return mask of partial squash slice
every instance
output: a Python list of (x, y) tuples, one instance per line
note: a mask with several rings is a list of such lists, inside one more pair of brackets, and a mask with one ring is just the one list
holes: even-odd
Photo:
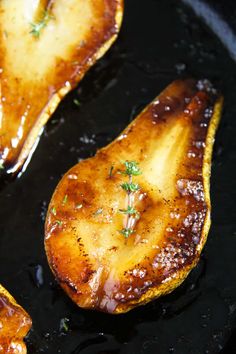
[(1, 46), (0, 61), (0, 163), (8, 173), (17, 172), (22, 166), (33, 150), (43, 127), (52, 114), (63, 97), (81, 80), (85, 73), (109, 48), (117, 36), (121, 22), (123, 10), (123, 0), (57, 0), (51, 1), (40, 0), (36, 1), (28, 0), (1, 0), (0, 5), (0, 40)]
[(71, 298), (81, 307), (113, 313), (122, 313), (172, 291), (185, 279), (190, 271), (197, 263), (210, 227), (210, 206), (209, 185), (211, 158), (214, 137), (220, 116), (222, 100), (208, 81), (180, 80), (172, 83), (134, 120), (114, 142), (97, 152), (96, 156), (81, 162), (68, 171), (57, 186), (49, 207), (46, 222), (45, 246), (49, 264), (60, 284)]
[(14, 354), (26, 354), (27, 352), (25, 344), (23, 340), (27, 334), (31, 327), (32, 323), (31, 319), (22, 307), (17, 304), (15, 300), (7, 291), (7, 290), (0, 285), (0, 354), (7, 354), (5, 353)]

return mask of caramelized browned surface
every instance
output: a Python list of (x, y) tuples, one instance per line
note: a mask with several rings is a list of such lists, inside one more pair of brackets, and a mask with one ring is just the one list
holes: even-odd
[(32, 322), (28, 314), (20, 307), (6, 290), (0, 285), (0, 353), (3, 354), (9, 353), (10, 354), (26, 354), (27, 350), (23, 339), (27, 334), (31, 327)]
[[(0, 161), (10, 173), (18, 170), (26, 160), (36, 141), (44, 125), (49, 118), (64, 95), (79, 82), (89, 68), (110, 46), (117, 36), (121, 21), (123, 0), (56, 0), (52, 1), (12, 0), (2, 0), (0, 4), (0, 40), (1, 44), (0, 59), (0, 154)], [(39, 22), (42, 18), (44, 9), (47, 9), (50, 16), (46, 26), (41, 30), (38, 38), (34, 37), (31, 32), (32, 28), (31, 24)]]
[[(73, 300), (81, 307), (97, 309), (112, 313), (125, 312), (138, 305), (169, 292), (182, 282), (197, 261), (207, 236), (210, 224), (210, 210), (209, 183), (211, 155), (215, 131), (218, 123), (222, 102), (217, 97), (215, 91), (207, 81), (198, 82), (188, 80), (175, 82), (166, 88), (159, 97), (146, 108), (114, 142), (98, 152), (95, 157), (81, 162), (75, 166), (62, 178), (52, 198), (47, 215), (45, 245), (50, 266), (61, 285)], [(136, 160), (143, 174), (134, 178), (141, 188), (135, 195), (134, 205), (141, 215), (135, 226), (135, 232), (126, 240), (119, 232), (123, 226), (123, 215), (118, 211), (127, 207), (126, 194), (120, 184), (125, 181), (125, 176), (119, 173), (125, 160)], [(110, 177), (111, 166), (115, 167)]]

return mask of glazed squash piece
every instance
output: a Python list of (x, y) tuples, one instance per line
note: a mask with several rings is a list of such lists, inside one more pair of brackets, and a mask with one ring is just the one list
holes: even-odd
[(27, 352), (25, 344), (23, 340), (27, 334), (31, 327), (32, 322), (29, 316), (22, 307), (17, 304), (15, 300), (7, 291), (7, 290), (0, 285), (0, 354), (6, 354), (4, 353), (15, 354), (26, 354)]
[(10, 173), (16, 172), (20, 169), (34, 149), (44, 126), (64, 96), (81, 80), (85, 73), (109, 48), (117, 36), (121, 22), (123, 10), (123, 0), (56, 0), (52, 1), (46, 0), (1, 0), (0, 5), (0, 40), (1, 44), (0, 67), (0, 166)]
[(67, 293), (80, 307), (99, 310), (111, 313), (122, 313), (172, 291), (185, 279), (190, 271), (197, 263), (210, 227), (210, 206), (209, 185), (211, 158), (214, 137), (220, 116), (222, 100), (208, 81), (180, 80), (172, 83), (134, 120), (114, 142), (97, 152), (95, 157), (82, 161), (67, 172), (60, 182), (55, 191), (49, 206), (46, 222), (45, 246), (49, 264), (58, 281)]

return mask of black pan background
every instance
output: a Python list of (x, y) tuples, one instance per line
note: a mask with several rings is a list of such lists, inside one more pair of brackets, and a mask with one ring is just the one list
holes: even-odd
[[(123, 25), (118, 41), (104, 58), (91, 69), (77, 89), (70, 93), (61, 104), (44, 131), (37, 149), (25, 173), (13, 182), (2, 186), (0, 196), (0, 281), (33, 317), (33, 328), (27, 339), (28, 353), (67, 354), (169, 354), (235, 353), (236, 315), (236, 219), (235, 211), (236, 191), (235, 187), (236, 171), (236, 65), (223, 45), (203, 22), (187, 7), (177, 0), (127, 0)], [(127, 314), (114, 317), (104, 314), (85, 311), (76, 307), (56, 283), (48, 267), (43, 245), (45, 212), (54, 189), (63, 174), (80, 159), (93, 155), (98, 148), (105, 145), (115, 137), (145, 105), (149, 103), (166, 85), (176, 78), (188, 76), (211, 79), (225, 95), (225, 106), (222, 121), (217, 135), (212, 169), (211, 190), (213, 209), (211, 231), (199, 264), (183, 284), (171, 294)], [(234, 1), (209, 1), (230, 25), (232, 29), (236, 28), (236, 5)], [(81, 103), (79, 108), (72, 102), (76, 97)], [(63, 320), (68, 326), (68, 331), (63, 326)]]

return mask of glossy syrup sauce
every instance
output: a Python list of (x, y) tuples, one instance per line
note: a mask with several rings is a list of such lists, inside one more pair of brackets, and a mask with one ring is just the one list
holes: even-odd
[[(79, 87), (64, 100), (45, 129), (37, 149), (25, 173), (18, 179), (7, 184), (3, 182), (0, 197), (0, 280), (32, 317), (33, 327), (27, 339), (28, 353), (65, 354), (116, 354), (218, 353), (224, 348), (235, 326), (236, 296), (235, 278), (236, 270), (236, 229), (234, 212), (236, 171), (235, 166), (236, 153), (235, 138), (236, 122), (235, 118), (236, 106), (235, 96), (236, 74), (236, 65), (224, 47), (205, 25), (187, 8), (178, 1), (148, 1), (138, 3), (134, 0), (126, 2), (126, 10), (123, 27), (119, 39), (110, 51), (87, 75)], [(212, 215), (212, 225), (208, 240), (198, 265), (182, 285), (171, 294), (124, 315), (114, 316), (81, 310), (68, 298), (55, 281), (48, 267), (43, 245), (45, 212), (55, 187), (63, 174), (78, 161), (94, 154), (98, 148), (107, 144), (169, 83), (178, 77), (206, 77), (216, 83), (225, 95), (225, 111), (216, 139), (212, 171), (211, 190), (213, 208)], [(195, 186), (186, 186), (186, 181), (179, 181), (179, 187), (183, 193), (194, 190)], [(76, 98), (81, 102), (79, 107), (72, 102)]]

